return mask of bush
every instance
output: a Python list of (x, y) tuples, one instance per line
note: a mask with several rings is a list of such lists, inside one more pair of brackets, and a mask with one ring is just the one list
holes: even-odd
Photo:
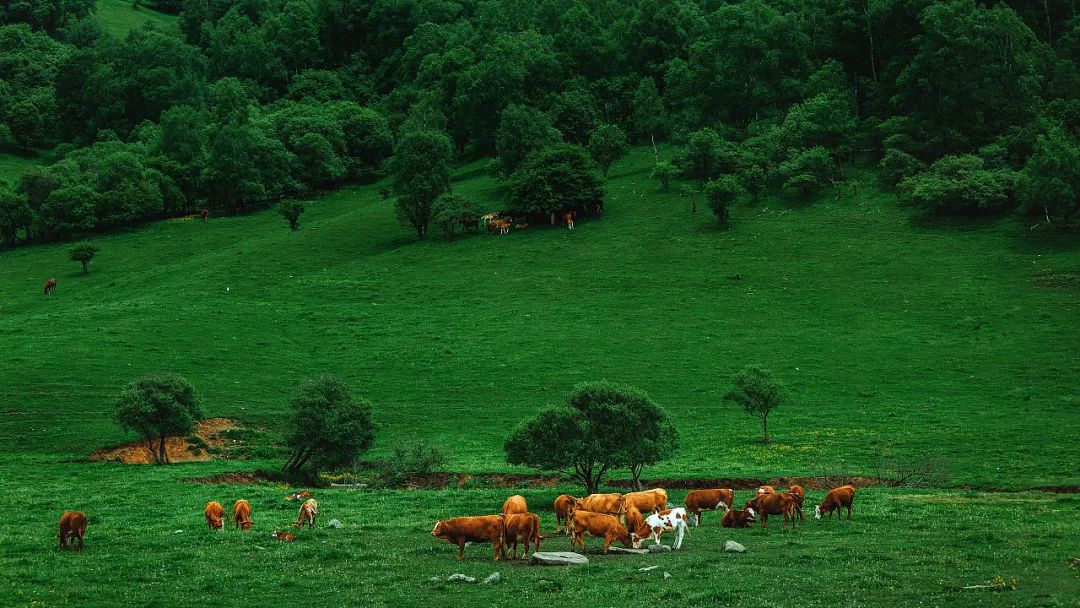
[(453, 235), (458, 227), (472, 226), (479, 227), (479, 219), (482, 214), (480, 208), (470, 201), (462, 196), (453, 194), (444, 194), (435, 201), (432, 212), (432, 222), (439, 226), (447, 235)]
[(655, 164), (651, 173), (651, 177), (661, 182), (661, 191), (667, 192), (670, 187), (670, 180), (678, 174), (679, 170), (675, 165), (667, 161), (662, 161)]
[(723, 175), (718, 178), (707, 183), (704, 190), (707, 203), (720, 224), (726, 221), (730, 218), (729, 206), (744, 189), (739, 180), (733, 175)]
[(572, 208), (592, 209), (602, 204), (604, 192), (601, 178), (596, 164), (583, 148), (569, 144), (558, 144), (532, 153), (511, 178), (509, 190), (513, 210), (521, 212), (550, 213)]
[(384, 481), (387, 485), (400, 486), (412, 478), (427, 476), (436, 472), (448, 462), (449, 458), (444, 450), (423, 440), (417, 440), (399, 442), (393, 448), (390, 456), (381, 466)]
[(1010, 202), (1010, 193), (1016, 181), (1016, 173), (1007, 169), (986, 170), (983, 159), (973, 155), (956, 155), (944, 157), (935, 162), (928, 170), (900, 181), (898, 188), (900, 201), (928, 211), (943, 213), (969, 212), (1004, 208)]
[(922, 161), (907, 152), (894, 148), (889, 148), (879, 164), (882, 181), (893, 188), (902, 180), (925, 170), (926, 166)]
[(290, 414), (284, 440), (291, 451), (283, 469), (290, 474), (305, 473), (313, 477), (317, 476), (319, 470), (335, 467), (352, 466), (358, 456), (368, 449), (374, 440), (375, 429), (371, 417), (371, 406), (366, 400), (354, 399), (348, 386), (340, 379), (331, 375), (323, 375), (302, 385), (297, 395), (290, 402)]
[(300, 215), (305, 211), (305, 206), (303, 202), (293, 199), (289, 199), (281, 202), (278, 207), (278, 212), (288, 223), (291, 230), (297, 230)]

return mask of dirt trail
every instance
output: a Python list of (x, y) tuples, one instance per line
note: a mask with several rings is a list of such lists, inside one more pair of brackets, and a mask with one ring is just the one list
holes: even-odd
[[(226, 418), (211, 418), (199, 421), (190, 436), (196, 436), (203, 445), (190, 441), (188, 437), (172, 436), (166, 438), (167, 453), (171, 462), (186, 462), (205, 461), (218, 457), (209, 453), (208, 448), (216, 448), (218, 452), (230, 446), (231, 441), (222, 435), (221, 431), (240, 429), (244, 428), (238, 421)], [(95, 451), (88, 456), (89, 461), (99, 461), (120, 462), (124, 464), (151, 464), (155, 462), (152, 452), (142, 440), (126, 444), (100, 449)]]

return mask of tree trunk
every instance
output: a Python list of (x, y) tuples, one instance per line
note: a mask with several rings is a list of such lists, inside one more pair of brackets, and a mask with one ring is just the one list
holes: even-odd
[(870, 18), (869, 2), (867, 2), (864, 11), (866, 17), (868, 37), (869, 41), (870, 65), (873, 79), (876, 83), (878, 79), (876, 71), (875, 59), (874, 36), (873, 38), (872, 24)]
[(88, 261), (81, 261), (83, 272), (86, 273), (88, 272)]
[(158, 464), (168, 464), (167, 451), (166, 440), (166, 436), (163, 432), (159, 437), (159, 445), (158, 454), (157, 458)]
[(763, 442), (767, 444), (771, 442), (771, 439), (768, 432), (768, 417), (767, 415), (762, 418), (763, 424), (763, 433), (764, 437)]
[(630, 468), (632, 479), (632, 487), (634, 491), (642, 491), (642, 485), (640, 479), (643, 469), (643, 465), (632, 465)]
[(659, 162), (658, 150), (656, 145), (654, 133), (650, 132), (650, 138), (652, 146), (654, 153), (655, 164), (658, 164)]

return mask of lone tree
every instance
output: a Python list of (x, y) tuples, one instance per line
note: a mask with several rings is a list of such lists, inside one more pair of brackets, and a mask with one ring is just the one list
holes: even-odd
[(629, 146), (625, 132), (616, 125), (602, 124), (591, 133), (588, 145), (588, 151), (600, 167), (604, 178), (608, 177), (609, 169), (614, 162), (626, 155)]
[(670, 190), (670, 180), (678, 174), (678, 168), (670, 162), (666, 161), (660, 161), (654, 165), (651, 173), (651, 177), (660, 181), (661, 185), (661, 191), (666, 192)]
[(572, 208), (592, 209), (601, 205), (604, 193), (602, 180), (596, 164), (582, 147), (570, 144), (558, 144), (537, 151), (530, 155), (512, 176), (509, 185), (510, 197), (514, 211), (526, 212), (550, 213)]
[(768, 443), (772, 441), (768, 431), (768, 418), (773, 410), (789, 401), (789, 397), (785, 388), (774, 380), (769, 371), (755, 366), (748, 366), (733, 377), (734, 387), (725, 395), (724, 400), (733, 402), (742, 407), (747, 413), (760, 419), (763, 425), (763, 442)]
[(397, 148), (391, 163), (394, 180), (394, 192), (397, 197), (396, 209), (400, 222), (413, 226), (419, 239), (424, 239), (433, 214), (434, 201), (450, 188), (450, 175), (454, 160), (454, 151), (452, 142), (444, 133), (433, 131), (414, 131), (404, 136)]
[(718, 178), (707, 183), (704, 190), (708, 205), (720, 223), (726, 222), (730, 217), (730, 205), (743, 190), (742, 186), (734, 175), (723, 175)]
[(670, 457), (677, 449), (677, 433), (666, 412), (639, 389), (606, 382), (577, 384), (568, 396), (566, 405), (546, 408), (534, 418), (519, 425), (503, 445), (509, 464), (528, 466), (540, 470), (558, 471), (582, 483), (587, 493), (595, 493), (607, 473), (616, 468), (629, 467), (638, 488), (642, 468)]
[[(165, 464), (169, 462), (166, 445), (167, 436), (185, 435), (190, 432), (196, 422), (202, 419), (203, 413), (190, 383), (184, 378), (174, 375), (157, 375), (138, 378), (124, 389), (117, 400), (114, 419), (121, 427), (138, 433), (151, 449), (158, 464)], [(153, 448), (153, 439), (157, 439), (157, 449)]]
[(355, 399), (346, 383), (333, 375), (323, 375), (302, 385), (298, 393), (290, 402), (290, 413), (284, 439), (291, 452), (283, 468), (287, 472), (294, 474), (303, 472), (314, 477), (323, 469), (352, 465), (358, 456), (367, 450), (373, 442), (375, 431), (371, 416), (371, 404), (364, 399)]
[(82, 242), (73, 247), (69, 252), (71, 261), (81, 262), (84, 274), (88, 272), (88, 264), (95, 256), (99, 249), (98, 247), (88, 242)]
[(290, 229), (294, 231), (298, 229), (300, 215), (305, 211), (305, 206), (303, 202), (293, 199), (288, 199), (281, 202), (278, 207), (279, 214), (289, 223)]

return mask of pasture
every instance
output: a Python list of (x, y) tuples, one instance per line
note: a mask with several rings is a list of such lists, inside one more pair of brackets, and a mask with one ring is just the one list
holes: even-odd
[(148, 26), (167, 31), (176, 28), (176, 17), (156, 11), (146, 6), (140, 5), (136, 6), (129, 0), (97, 0), (94, 17), (105, 32), (119, 38), (126, 36), (128, 32), (135, 29)]
[[(1051, 280), (1080, 269), (1080, 244), (1073, 235), (1037, 235), (1013, 220), (926, 221), (874, 190), (868, 171), (860, 193), (802, 199), (782, 194), (734, 207), (732, 225), (719, 230), (703, 205), (692, 215), (688, 199), (649, 180), (652, 150), (638, 149), (611, 169), (604, 218), (580, 220), (575, 230), (535, 226), (503, 236), (480, 234), (416, 241), (377, 192), (385, 183), (351, 187), (312, 200), (294, 233), (274, 211), (200, 221), (167, 221), (94, 239), (101, 249), (86, 275), (67, 256), (68, 243), (0, 252), (0, 473), (10, 509), (23, 514), (0, 521), (0, 563), (7, 602), (17, 606), (277, 605), (401, 605), (567, 604), (572, 602), (760, 605), (1075, 605), (1080, 580), (1064, 561), (1079, 552), (1076, 495), (961, 491), (955, 487), (1020, 489), (1079, 485), (1080, 295), (1074, 282)], [(809, 523), (785, 535), (777, 518), (767, 530), (720, 530), (715, 513), (688, 540), (685, 552), (662, 556), (595, 556), (586, 568), (562, 570), (491, 564), (490, 547), (471, 547), (460, 564), (455, 548), (428, 535), (437, 517), (495, 512), (511, 490), (319, 491), (321, 527), (292, 544), (273, 542), (268, 533), (293, 521), (295, 510), (273, 510), (285, 489), (273, 486), (209, 486), (178, 482), (178, 478), (278, 466), (269, 460), (138, 467), (80, 462), (91, 450), (132, 440), (109, 420), (119, 388), (138, 375), (166, 371), (185, 375), (198, 390), (207, 416), (227, 416), (274, 431), (298, 382), (324, 372), (339, 374), (373, 404), (380, 435), (367, 459), (380, 459), (399, 440), (424, 438), (447, 448), (452, 472), (528, 472), (505, 465), (501, 444), (514, 425), (583, 380), (608, 379), (640, 386), (671, 413), (682, 435), (678, 457), (645, 471), (645, 478), (769, 477), (827, 472), (869, 475), (879, 454), (932, 454), (949, 462), (949, 490), (860, 489), (852, 523)], [(758, 443), (759, 423), (721, 400), (733, 372), (752, 362), (769, 368), (792, 390), (793, 403), (770, 417), (771, 446)], [(254, 533), (206, 533), (201, 509), (208, 499), (228, 503), (243, 496), (253, 502)], [(460, 168), (453, 190), (496, 210), (504, 196), (481, 162)], [(56, 553), (55, 522), (66, 508), (91, 516), (84, 554)], [(456, 572), (484, 576), (498, 569), (502, 586), (461, 588), (427, 581)], [(549, 534), (554, 525), (551, 490), (524, 491)], [(996, 576), (1017, 580), (1017, 591), (960, 590)], [(721, 553), (728, 537), (748, 545), (744, 556)], [(548, 537), (544, 549), (565, 550), (569, 540)], [(48, 277), (59, 280), (53, 297), (40, 294)], [(341, 531), (323, 528), (331, 517), (346, 522)]]

